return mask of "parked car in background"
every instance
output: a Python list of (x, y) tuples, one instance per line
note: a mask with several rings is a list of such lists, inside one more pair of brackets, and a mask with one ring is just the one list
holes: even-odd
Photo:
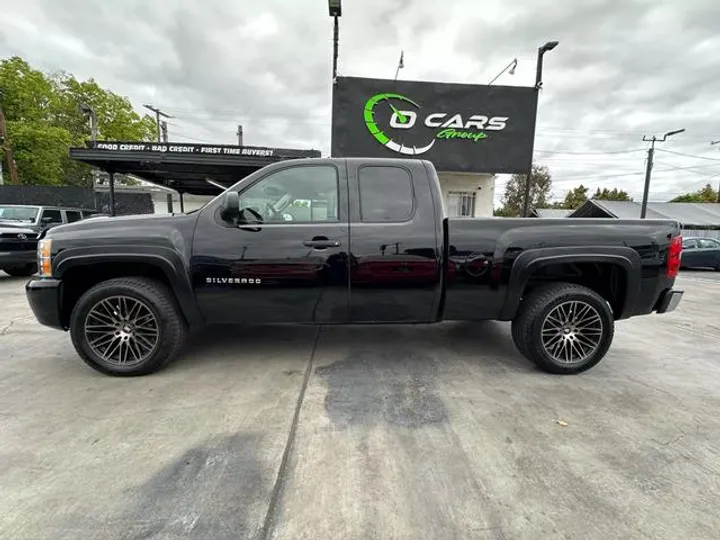
[(683, 250), (681, 264), (682, 268), (699, 267), (708, 267), (720, 272), (720, 241), (712, 238), (689, 237), (683, 239)]
[(59, 225), (79, 221), (97, 213), (95, 210), (52, 206), (16, 205), (0, 205), (0, 269), (12, 276), (29, 276), (37, 272), (36, 253), (38, 236), (46, 230)]

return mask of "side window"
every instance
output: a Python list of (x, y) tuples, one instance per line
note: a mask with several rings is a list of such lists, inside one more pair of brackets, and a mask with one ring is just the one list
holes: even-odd
[(52, 224), (63, 223), (62, 218), (60, 210), (53, 210), (47, 209), (43, 210), (42, 217), (42, 223), (47, 224)]
[(331, 166), (297, 166), (273, 173), (240, 194), (240, 209), (247, 213), (246, 217), (250, 220), (255, 219), (259, 215), (263, 222), (338, 222), (338, 179), (337, 170)]
[(80, 212), (76, 211), (66, 210), (66, 214), (67, 220), (70, 223), (81, 220), (82, 216)]
[(720, 248), (720, 244), (717, 240), (707, 238), (703, 238), (698, 240), (699, 243), (701, 248), (713, 248), (715, 249)]
[(399, 167), (377, 166), (362, 166), (358, 172), (358, 179), (361, 221), (366, 222), (398, 222), (407, 221), (412, 215), (414, 203), (413, 190), (410, 174), (404, 169)]
[(697, 240), (693, 239), (687, 239), (682, 242), (683, 249), (695, 249), (698, 247), (697, 242)]

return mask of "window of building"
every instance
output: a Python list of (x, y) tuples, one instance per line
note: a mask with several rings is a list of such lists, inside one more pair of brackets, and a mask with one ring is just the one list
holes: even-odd
[(358, 176), (358, 181), (360, 196), (360, 210), (361, 220), (365, 222), (398, 222), (407, 221), (412, 216), (414, 204), (413, 189), (410, 175), (407, 170), (399, 167), (375, 166), (364, 166), (359, 169)]
[(281, 170), (270, 175), (240, 194), (240, 209), (248, 209), (261, 216), (263, 222), (319, 222), (338, 221), (338, 183), (337, 170), (331, 166), (299, 166)]
[(475, 208), (476, 196), (475, 192), (453, 191), (449, 191), (446, 198), (446, 208), (448, 217), (475, 217)]
[(75, 211), (67, 210), (66, 213), (67, 221), (70, 223), (81, 220), (82, 218), (81, 214), (79, 211)]

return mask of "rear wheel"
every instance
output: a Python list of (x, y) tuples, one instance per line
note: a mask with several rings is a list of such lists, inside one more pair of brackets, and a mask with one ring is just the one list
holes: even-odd
[(25, 264), (26, 265), (11, 266), (3, 268), (4, 271), (11, 276), (16, 277), (25, 277), (33, 275), (37, 272), (37, 265), (33, 263)]
[(130, 376), (149, 374), (159, 369), (177, 355), (185, 340), (187, 333), (186, 324), (170, 291), (162, 283), (149, 279), (140, 277), (111, 279), (94, 286), (79, 299), (72, 312), (70, 324), (71, 337), (76, 350), (83, 360), (91, 367), (107, 375)]
[(531, 293), (522, 303), (517, 316), (512, 323), (512, 331), (513, 339), (520, 352), (539, 367), (547, 372), (561, 374), (575, 374), (589, 369), (595, 365), (604, 357), (612, 342), (614, 331), (614, 320), (613, 315), (605, 299), (590, 289), (578, 285), (563, 283), (554, 283), (540, 287)]

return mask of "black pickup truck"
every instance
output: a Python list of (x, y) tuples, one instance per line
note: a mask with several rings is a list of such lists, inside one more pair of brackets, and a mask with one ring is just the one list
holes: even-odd
[(111, 375), (141, 375), (157, 370), (178, 353), (189, 330), (207, 323), (433, 323), (445, 320), (477, 321), (491, 319), (512, 322), (512, 336), (520, 352), (543, 370), (561, 374), (578, 373), (600, 362), (612, 342), (615, 320), (675, 309), (683, 293), (672, 288), (680, 263), (682, 243), (677, 222), (653, 220), (446, 218), (436, 170), (428, 161), (379, 159), (307, 159), (276, 163), (248, 176), (196, 212), (185, 214), (99, 218), (53, 228), (41, 239), (37, 251), (41, 278), (29, 281), (25, 291), (39, 323), (69, 331), (78, 354), (93, 368)]

